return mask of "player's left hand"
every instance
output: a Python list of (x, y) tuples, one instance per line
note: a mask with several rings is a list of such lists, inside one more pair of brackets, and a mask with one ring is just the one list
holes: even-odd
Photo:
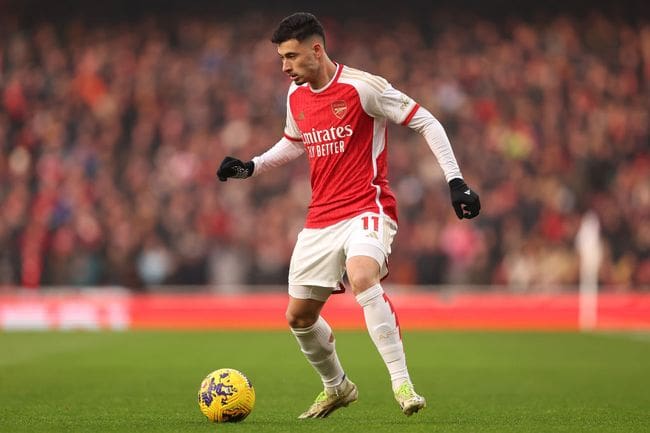
[(459, 178), (454, 178), (449, 183), (452, 205), (457, 216), (460, 220), (464, 218), (469, 219), (476, 217), (478, 215), (481, 208), (479, 197), (477, 193), (469, 188), (463, 180)]

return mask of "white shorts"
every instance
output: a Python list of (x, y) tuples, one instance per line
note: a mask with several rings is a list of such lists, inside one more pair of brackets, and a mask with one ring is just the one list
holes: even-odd
[(321, 229), (304, 228), (299, 234), (291, 259), (289, 273), (289, 293), (292, 297), (300, 299), (313, 299), (325, 301), (343, 278), (346, 259), (355, 256), (368, 256), (376, 260), (380, 267), (380, 278), (388, 274), (387, 259), (391, 252), (391, 244), (397, 232), (397, 224), (387, 216), (374, 213), (365, 213), (355, 217)]

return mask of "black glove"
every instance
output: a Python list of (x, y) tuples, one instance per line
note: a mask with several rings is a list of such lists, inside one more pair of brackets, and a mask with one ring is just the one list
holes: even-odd
[(478, 194), (469, 188), (461, 178), (455, 178), (449, 182), (452, 205), (457, 216), (460, 219), (464, 218), (469, 219), (476, 217), (479, 213), (481, 207)]
[(249, 177), (253, 174), (254, 164), (252, 161), (244, 162), (238, 159), (228, 156), (226, 156), (222, 162), (216, 174), (219, 180), (223, 182), (227, 181), (228, 178), (235, 178), (244, 179)]

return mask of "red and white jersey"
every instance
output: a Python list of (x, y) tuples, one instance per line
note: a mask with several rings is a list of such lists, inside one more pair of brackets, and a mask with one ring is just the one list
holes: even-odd
[(420, 106), (409, 97), (394, 88), (383, 78), (339, 64), (334, 78), (323, 88), (314, 91), (308, 84), (298, 86), (292, 83), (287, 100), (287, 113), (285, 137), (296, 144), (302, 143), (310, 165), (312, 196), (306, 220), (306, 228), (319, 228), (331, 225), (365, 212), (384, 214), (397, 221), (397, 213), (395, 196), (389, 187), (387, 177), (387, 121), (407, 125)]

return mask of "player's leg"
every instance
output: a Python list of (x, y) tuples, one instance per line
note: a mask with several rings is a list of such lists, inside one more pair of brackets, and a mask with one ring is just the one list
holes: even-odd
[(341, 366), (336, 352), (334, 335), (330, 327), (320, 313), (323, 306), (343, 274), (344, 259), (342, 249), (344, 236), (337, 232), (342, 228), (337, 225), (326, 229), (304, 229), (299, 235), (291, 260), (289, 272), (289, 304), (287, 310), (287, 319), (302, 351), (321, 378), (324, 388), (315, 401), (299, 418), (325, 417), (338, 408), (346, 406), (357, 399), (357, 390), (355, 385), (347, 379)]
[(293, 334), (296, 338), (302, 352), (320, 376), (325, 388), (334, 388), (343, 381), (344, 373), (339, 361), (335, 348), (335, 339), (331, 328), (324, 318), (319, 315), (325, 302), (313, 299), (300, 299), (290, 296), (286, 314), (287, 320)]
[(383, 233), (380, 227), (377, 234), (368, 236), (368, 230), (372, 231), (373, 225), (364, 224), (363, 232), (359, 232), (351, 236), (347, 251), (346, 268), (350, 285), (357, 301), (363, 309), (365, 319), (368, 331), (382, 358), (389, 372), (395, 397), (403, 411), (408, 416), (426, 406), (425, 399), (417, 394), (414, 389), (409, 375), (397, 316), (388, 297), (385, 293), (380, 283), (381, 277), (387, 274), (386, 258), (390, 250), (390, 243), (394, 234), (388, 226), (383, 228), (388, 233)]
[(347, 262), (348, 266), (347, 270), (350, 284), (357, 301), (362, 308), (368, 331), (388, 369), (393, 389), (395, 390), (404, 383), (410, 381), (397, 316), (379, 281), (379, 266), (373, 258), (366, 256), (354, 256), (349, 258)]
[[(291, 329), (304, 355), (320, 376), (325, 389), (318, 395), (315, 401), (299, 418), (318, 418), (325, 417), (338, 408), (346, 406), (357, 400), (357, 388), (345, 375), (336, 352), (334, 335), (329, 325), (320, 314), (324, 301), (332, 290), (323, 288), (299, 286), (291, 286), (289, 304), (287, 308), (286, 316)], [(320, 299), (298, 298), (293, 296), (312, 296)]]

